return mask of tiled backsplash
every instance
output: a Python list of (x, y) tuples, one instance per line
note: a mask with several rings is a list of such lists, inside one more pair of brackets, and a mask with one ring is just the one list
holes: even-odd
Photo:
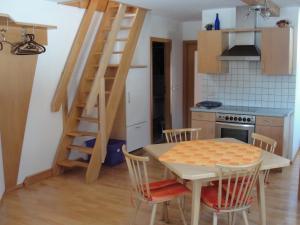
[(262, 75), (260, 66), (260, 62), (248, 62), (234, 61), (229, 63), (229, 73), (222, 75), (200, 75), (199, 83), (200, 95), (202, 100), (206, 100), (221, 101), (224, 105), (243, 106), (277, 108), (294, 108), (295, 100), (295, 92), (296, 84), (295, 86), (296, 79), (295, 75), (288, 75), (276, 76)]

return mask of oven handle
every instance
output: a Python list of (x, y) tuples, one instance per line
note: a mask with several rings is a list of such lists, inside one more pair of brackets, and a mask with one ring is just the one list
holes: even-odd
[(256, 125), (248, 124), (240, 124), (226, 123), (216, 122), (216, 125), (221, 125), (229, 127), (228, 126), (239, 128), (239, 127), (246, 128), (254, 128), (255, 126)]

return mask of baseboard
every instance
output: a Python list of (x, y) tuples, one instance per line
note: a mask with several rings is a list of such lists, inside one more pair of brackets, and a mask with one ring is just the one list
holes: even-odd
[(298, 156), (299, 153), (300, 155), (300, 149), (299, 147), (297, 152), (291, 160), (291, 164), (293, 164), (297, 158)]
[(48, 170), (43, 171), (30, 176), (26, 177), (23, 183), (25, 187), (41, 181), (42, 180), (49, 178), (53, 176), (53, 171), (52, 169), (48, 169)]
[(3, 201), (4, 193), (1, 193), (0, 196), (0, 206), (1, 206)]
[(10, 188), (6, 189), (4, 195), (19, 189), (23, 188), (23, 184), (19, 184), (15, 186)]

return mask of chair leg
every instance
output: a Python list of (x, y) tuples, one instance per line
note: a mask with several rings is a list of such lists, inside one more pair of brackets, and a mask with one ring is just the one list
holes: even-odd
[(213, 215), (213, 225), (217, 225), (217, 219), (218, 221), (217, 215), (218, 214), (214, 212)]
[(151, 216), (150, 225), (154, 225), (155, 221), (156, 212), (157, 208), (157, 204), (154, 204), (152, 207), (152, 211)]
[(184, 213), (181, 205), (181, 201), (179, 197), (177, 200), (177, 201), (180, 212), (181, 218), (184, 225), (187, 225), (187, 223), (185, 219)]
[(232, 224), (230, 225), (235, 225), (236, 215), (236, 213), (234, 212), (232, 212)]
[(242, 213), (245, 224), (245, 225), (249, 225), (247, 214), (248, 213), (244, 210)]
[(230, 211), (228, 214), (228, 225), (232, 225), (232, 213)]
[(138, 212), (141, 204), (141, 200), (137, 200), (137, 204), (135, 210), (135, 211), (132, 222), (132, 223), (130, 224), (135, 225), (135, 223), (137, 215)]
[(184, 195), (181, 200), (181, 206), (184, 213), (185, 210), (185, 202), (186, 198)]
[(169, 223), (169, 219), (168, 208), (169, 202), (164, 202), (162, 205), (162, 216), (161, 220), (165, 222), (165, 223)]

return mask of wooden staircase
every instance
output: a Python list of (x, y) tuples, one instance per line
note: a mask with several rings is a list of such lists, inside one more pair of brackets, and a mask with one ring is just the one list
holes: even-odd
[[(73, 101), (69, 111), (68, 109), (67, 96), (64, 92), (64, 102), (62, 103), (64, 116), (64, 128), (55, 159), (54, 164), (54, 174), (59, 174), (63, 172), (65, 168), (81, 167), (86, 169), (86, 182), (90, 183), (94, 181), (98, 178), (99, 172), (106, 155), (106, 147), (113, 125), (121, 98), (123, 93), (128, 72), (132, 66), (131, 62), (146, 13), (145, 9), (118, 3), (110, 0), (103, 16), (82, 75)], [(89, 160), (71, 160), (69, 156), (72, 151), (76, 151), (88, 156)], [(96, 138), (94, 147), (84, 147), (84, 140)], [(110, 64), (111, 56), (119, 56), (119, 63)], [(123, 43), (125, 49), (116, 51), (116, 43)], [(52, 109), (59, 108), (60, 102), (53, 101)], [(126, 36), (119, 37), (120, 32), (128, 32)], [(62, 91), (59, 87), (56, 92), (56, 96)], [(94, 129), (90, 130), (93, 125)], [(67, 88), (64, 88), (65, 93)], [(53, 98), (55, 100), (60, 98)]]

